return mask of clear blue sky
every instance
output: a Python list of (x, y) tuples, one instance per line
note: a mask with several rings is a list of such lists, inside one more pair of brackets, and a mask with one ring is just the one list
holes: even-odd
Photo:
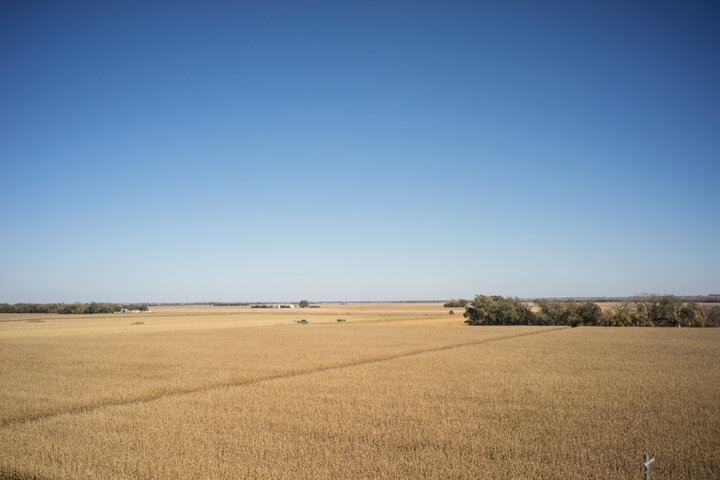
[(642, 292), (689, 294), (720, 293), (720, 3), (716, 1), (480, 2), (172, 2), (139, 2), (1, 2), (0, 15), (0, 301), (123, 301), (440, 299), (481, 293), (526, 296), (630, 295)]

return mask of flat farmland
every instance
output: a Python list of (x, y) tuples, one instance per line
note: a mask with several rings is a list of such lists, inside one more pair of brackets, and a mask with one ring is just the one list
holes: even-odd
[(656, 456), (652, 479), (720, 478), (720, 329), (560, 327), (469, 327), (462, 324), (461, 308), (453, 317), (440, 304), (324, 304), (319, 308), (297, 310), (255, 309), (244, 307), (154, 307), (150, 313), (85, 316), (35, 315), (0, 318), (0, 478), (76, 479), (259, 478), (642, 478), (641, 457), (644, 448)]

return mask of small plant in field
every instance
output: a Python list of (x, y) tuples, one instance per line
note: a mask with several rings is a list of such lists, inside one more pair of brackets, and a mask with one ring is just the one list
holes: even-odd
[(131, 323), (131, 325), (141, 325), (145, 323), (143, 322), (135, 322)]
[(450, 315), (454, 315), (454, 311), (452, 310), (451, 310), (447, 313)]

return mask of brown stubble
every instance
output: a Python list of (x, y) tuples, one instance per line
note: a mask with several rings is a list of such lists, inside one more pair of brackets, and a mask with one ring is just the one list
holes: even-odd
[[(654, 478), (716, 478), (720, 475), (719, 386), (720, 329), (581, 328), (556, 330), (540, 327), (461, 327), (394, 325), (307, 325), (240, 329), (181, 332), (163, 337), (129, 335), (121, 351), (148, 352), (146, 368), (170, 361), (175, 387), (196, 383), (208, 388), (72, 413), (59, 410), (46, 418), (6, 424), (0, 431), (5, 471), (64, 478), (638, 478), (643, 448), (655, 455)], [(103, 378), (117, 378), (116, 391), (127, 396), (134, 386), (123, 379), (137, 368), (119, 356), (103, 357), (106, 341), (89, 336), (98, 344), (86, 351), (86, 361), (119, 362), (116, 371), (107, 371), (93, 384), (102, 392)], [(232, 368), (249, 377), (275, 372), (281, 374), (245, 384), (219, 386), (197, 381), (199, 377)], [(83, 379), (93, 369), (91, 362), (86, 370), (66, 371), (51, 362), (43, 364), (63, 377)], [(68, 405), (58, 390), (50, 410)], [(168, 379), (150, 378), (148, 385)], [(69, 353), (67, 345), (54, 354)], [(194, 362), (180, 360), (191, 353)], [(73, 391), (70, 381), (63, 389)]]

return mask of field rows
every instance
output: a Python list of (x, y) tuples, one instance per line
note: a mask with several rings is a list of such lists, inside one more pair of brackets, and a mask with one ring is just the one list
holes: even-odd
[[(469, 336), (455, 329), (433, 339), (429, 334), (434, 327), (406, 327), (350, 325), (294, 325), (289, 327), (250, 327), (222, 330), (174, 332), (169, 339), (167, 334), (154, 332), (121, 336), (107, 334), (79, 337), (15, 339), (0, 351), (3, 368), (0, 377), (3, 388), (0, 392), (0, 425), (13, 423), (66, 411), (80, 411), (97, 406), (124, 403), (181, 393), (255, 382), (266, 379), (349, 365), (507, 336), (508, 332), (500, 328), (475, 331)], [(536, 326), (512, 331), (512, 335), (541, 331)]]
[(0, 445), (0, 478), (28, 475), (40, 478), (180, 478), (641, 478), (640, 459), (643, 448), (656, 455), (652, 478), (718, 478), (720, 474), (720, 331), (713, 329), (567, 328), (352, 324), (342, 325), (293, 325), (112, 334), (102, 333), (55, 336), (0, 336)]

